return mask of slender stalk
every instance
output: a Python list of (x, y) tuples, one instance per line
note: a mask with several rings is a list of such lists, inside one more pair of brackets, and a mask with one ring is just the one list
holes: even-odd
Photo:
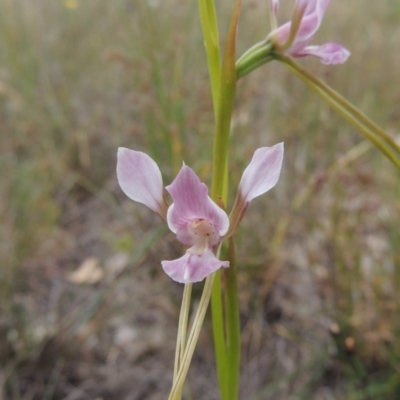
[(228, 156), (228, 146), (230, 130), (230, 126), (236, 91), (236, 68), (235, 64), (236, 50), (236, 35), (239, 13), (241, 4), (241, 0), (237, 0), (231, 21), (224, 55), (222, 65), (220, 80), (220, 90), (217, 111), (216, 129), (214, 139), (213, 162), (213, 166), (211, 194), (214, 199), (222, 198), (223, 202), (226, 203), (226, 195), (227, 191), (226, 184), (226, 171)]
[(187, 344), (176, 379), (171, 390), (168, 400), (180, 400), (182, 390), (185, 380), (195, 348), (201, 329), (208, 306), (210, 300), (213, 283), (215, 274), (212, 274), (206, 278), (202, 295), (200, 301), (193, 324), (187, 343)]
[(189, 314), (191, 293), (192, 291), (192, 283), (189, 283), (184, 286), (184, 289), (182, 301), (179, 319), (177, 339), (175, 354), (175, 356), (173, 382), (177, 381), (176, 380), (177, 376), (186, 346), (186, 338)]
[(264, 41), (255, 45), (244, 53), (236, 62), (236, 75), (238, 80), (252, 72), (254, 70), (274, 59), (272, 55), (273, 43)]
[[(265, 40), (257, 43), (248, 49), (246, 52), (242, 54), (236, 62), (236, 67), (241, 64), (247, 63), (252, 58), (254, 58), (254, 55), (260, 52), (260, 51), (263, 52), (266, 44)], [(237, 70), (237, 74), (238, 76), (238, 72)]]
[(230, 262), (230, 266), (223, 271), (225, 278), (226, 288), (225, 295), (226, 323), (226, 343), (228, 360), (229, 374), (228, 399), (237, 399), (239, 391), (240, 359), (241, 348), (240, 327), (237, 275), (236, 264), (235, 249), (233, 240), (231, 236), (228, 243), (228, 259)]
[[(228, 188), (228, 148), (231, 119), (233, 111), (236, 89), (236, 35), (241, 4), (241, 0), (236, 0), (228, 33), (221, 71), (220, 90), (216, 123), (216, 129), (214, 141), (213, 169), (211, 195), (214, 200), (222, 199), (222, 203), (226, 204)], [(218, 271), (213, 289), (212, 298), (213, 326), (214, 340), (218, 374), (221, 396), (221, 400), (235, 400), (237, 396), (238, 374), (239, 362), (230, 363), (226, 340), (229, 332), (224, 332), (224, 316), (222, 306), (220, 272)], [(225, 313), (227, 330), (236, 326), (229, 320), (233, 318), (232, 313)], [(228, 285), (229, 298), (237, 297), (237, 292), (232, 292)], [(240, 339), (230, 344), (239, 344), (239, 349), (235, 349), (235, 354), (240, 354)], [(231, 334), (235, 337), (240, 336), (240, 329)], [(236, 280), (236, 275), (232, 275), (230, 280)], [(234, 389), (230, 388), (233, 384)]]
[[(207, 57), (211, 85), (214, 113), (216, 121), (218, 120), (218, 114), (220, 95), (221, 68), (220, 59), (219, 38), (218, 25), (215, 10), (215, 6), (213, 0), (198, 0), (201, 22)], [(223, 321), (224, 320), (223, 313), (221, 295), (221, 278), (220, 271), (216, 271), (214, 285), (212, 291), (211, 305), (212, 313), (212, 319), (215, 353), (221, 396), (221, 400), (227, 400), (227, 391), (228, 373)], [(214, 160), (215, 158), (215, 146), (214, 148)], [(215, 194), (214, 199), (218, 196)]]
[(189, 317), (190, 304), (192, 289), (192, 283), (189, 283), (185, 285), (184, 296), (183, 300), (184, 302), (183, 307), (182, 324), (180, 332), (181, 339), (180, 348), (180, 356), (179, 365), (182, 361), (183, 357), (186, 346), (187, 334), (188, 321)]
[(249, 74), (256, 69), (269, 62), (274, 60), (273, 56), (268, 56), (256, 61), (256, 62), (250, 64), (245, 66), (241, 66), (241, 67), (238, 71), (237, 80), (238, 80), (245, 76)]
[(212, 324), (216, 363), (221, 400), (229, 400), (228, 392), (229, 376), (229, 371), (227, 353), (225, 340), (224, 317), (221, 293), (221, 272), (219, 269), (215, 275), (214, 286), (213, 284), (211, 300)]
[[(199, 0), (200, 14), (207, 54), (216, 124), (213, 155), (213, 169), (211, 195), (216, 202), (219, 198), (226, 204), (228, 188), (228, 146), (231, 120), (236, 90), (236, 69), (235, 65), (236, 51), (236, 37), (241, 1), (237, 0), (232, 16), (221, 68), (219, 62), (218, 29), (213, 0)], [(224, 328), (224, 317), (221, 294), (221, 274), (219, 270), (215, 275), (215, 279), (211, 298), (214, 341), (218, 375), (222, 400), (235, 400), (237, 394), (232, 397), (230, 386), (232, 382), (232, 376), (236, 377), (236, 385), (238, 385), (238, 368), (231, 374), (238, 362), (230, 366), (227, 353)], [(235, 324), (228, 322), (228, 329)], [(239, 329), (233, 336), (240, 336)], [(232, 318), (232, 313), (228, 313), (227, 318)], [(232, 292), (229, 297), (238, 295)], [(237, 279), (233, 275), (230, 280)], [(235, 354), (240, 354), (240, 348)], [(190, 346), (188, 342), (187, 351)]]
[(327, 85), (311, 74), (302, 68), (290, 58), (279, 54), (275, 54), (275, 58), (282, 62), (285, 66), (293, 72), (326, 101), (345, 119), (349, 122), (373, 143), (377, 147), (400, 169), (400, 146), (395, 142), (393, 138), (384, 131), (353, 105), (343, 97)]

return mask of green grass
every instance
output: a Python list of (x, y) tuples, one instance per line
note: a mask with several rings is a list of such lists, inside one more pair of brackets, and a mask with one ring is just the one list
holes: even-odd
[[(92, 372), (72, 373), (74, 363), (104, 367), (115, 357), (127, 369), (131, 362), (114, 349), (110, 336), (118, 318), (128, 323), (145, 308), (151, 314), (154, 298), (165, 299), (163, 315), (174, 315), (181, 292), (158, 271), (160, 258), (174, 257), (182, 251), (171, 235), (160, 233), (160, 223), (139, 206), (125, 200), (115, 182), (115, 156), (118, 145), (139, 149), (151, 154), (161, 166), (166, 184), (172, 180), (183, 160), (200, 174), (205, 182), (210, 183), (213, 122), (211, 98), (196, 2), (164, 1), (154, 8), (146, 2), (78, 0), (76, 9), (67, 9), (61, 1), (0, 0), (0, 261), (0, 391), (7, 398), (65, 399), (70, 386), (85, 392), (77, 398), (117, 398), (127, 392)], [(389, 399), (399, 398), (400, 320), (399, 173), (377, 150), (366, 147), (352, 159), (351, 152), (364, 139), (281, 66), (274, 63), (265, 66), (240, 82), (232, 129), (230, 204), (242, 172), (255, 148), (285, 141), (284, 176), (275, 190), (250, 206), (237, 238), (239, 274), (244, 340), (243, 387), (242, 398)], [(301, 63), (353, 102), (393, 135), (399, 135), (398, 49), (400, 45), (400, 6), (392, 0), (377, 2), (333, 0), (315, 42), (339, 41), (353, 52), (346, 65), (326, 67), (311, 59)], [(65, 272), (73, 270), (88, 256), (107, 257), (121, 252), (129, 255), (131, 267), (109, 284), (80, 288), (64, 283)], [(244, 3), (239, 34), (239, 53), (268, 34), (267, 2)], [(167, 323), (165, 345), (156, 355), (171, 366), (175, 317)], [(193, 394), (214, 390), (210, 396), (215, 396), (215, 381), (205, 383), (194, 375), (189, 380)], [(263, 306), (280, 306), (283, 317), (273, 324), (263, 321)], [(227, 28), (231, 2), (218, 2), (222, 38)], [(169, 378), (165, 372), (154, 390), (146, 396), (167, 391)], [(212, 360), (211, 350), (192, 366), (196, 372)], [(327, 321), (339, 323), (340, 336), (329, 338)], [(258, 349), (262, 349), (258, 373), (249, 376)], [(345, 341), (350, 337), (355, 340), (355, 353), (350, 354)], [(141, 355), (135, 362), (147, 368), (150, 358)], [(93, 341), (98, 359), (86, 349)], [(43, 362), (48, 350), (54, 358)], [(45, 336), (36, 333), (45, 326)], [(157, 371), (156, 361), (149, 368)]]

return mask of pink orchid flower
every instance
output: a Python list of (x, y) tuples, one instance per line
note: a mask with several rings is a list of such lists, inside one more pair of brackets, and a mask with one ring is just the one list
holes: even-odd
[(161, 262), (164, 271), (174, 280), (181, 283), (197, 282), (203, 280), (207, 276), (222, 267), (229, 267), (229, 262), (219, 260), (215, 254), (221, 241), (231, 235), (241, 219), (248, 205), (252, 199), (266, 192), (276, 185), (279, 178), (283, 156), (283, 142), (272, 147), (261, 148), (256, 151), (251, 162), (244, 172), (239, 187), (237, 198), (231, 214), (231, 222), (226, 212), (215, 203), (208, 195), (208, 188), (188, 166), (183, 165), (175, 179), (166, 189), (172, 197), (173, 203), (168, 207), (163, 192), (163, 186), (161, 173), (156, 163), (145, 153), (124, 148), (118, 148), (117, 176), (120, 186), (126, 195), (133, 200), (144, 204), (166, 221), (171, 231), (176, 234), (178, 240), (189, 247), (181, 258), (174, 260)]
[[(349, 51), (338, 43), (331, 42), (318, 46), (308, 46), (312, 40), (322, 21), (325, 12), (330, 0), (296, 0), (295, 12), (292, 21), (288, 22), (272, 31), (268, 36), (278, 47), (282, 47), (286, 53), (293, 57), (304, 57), (309, 55), (318, 57), (323, 64), (336, 64), (345, 62), (350, 55)], [(279, 7), (279, 0), (270, 0), (272, 17), (275, 26)]]

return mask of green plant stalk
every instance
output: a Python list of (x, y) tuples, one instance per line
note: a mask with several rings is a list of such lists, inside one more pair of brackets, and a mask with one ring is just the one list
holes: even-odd
[(215, 278), (211, 296), (211, 308), (212, 318), (213, 336), (218, 380), (221, 400), (229, 400), (228, 392), (229, 380), (229, 367), (225, 340), (224, 317), (222, 299), (221, 292), (222, 294), (221, 283), (221, 272), (219, 269), (215, 274)]
[(200, 18), (204, 40), (206, 50), (208, 67), (210, 77), (213, 105), (215, 118), (217, 118), (217, 113), (221, 72), (220, 56), (219, 37), (218, 23), (215, 9), (214, 0), (198, 0)]
[[(216, 131), (214, 140), (213, 163), (213, 170), (211, 196), (216, 202), (220, 199), (226, 204), (228, 188), (228, 147), (231, 119), (236, 91), (236, 69), (235, 65), (236, 51), (236, 34), (241, 1), (237, 0), (235, 6), (230, 25), (222, 66), (219, 65), (218, 29), (213, 0), (199, 0), (200, 15), (207, 54), (214, 109), (214, 113), (216, 120)], [(233, 369), (235, 371), (233, 375), (238, 377), (239, 363), (229, 364), (228, 359), (224, 328), (224, 317), (221, 294), (221, 274), (219, 270), (215, 275), (211, 299), (213, 328), (215, 351), (218, 375), (222, 400), (233, 400), (238, 397), (230, 397), (229, 387), (232, 381), (230, 376)], [(240, 354), (240, 338), (239, 347), (235, 354)], [(240, 330), (232, 336), (240, 336)], [(229, 321), (227, 326), (234, 326)], [(230, 298), (236, 295), (232, 293)]]
[(245, 52), (236, 62), (236, 75), (238, 80), (252, 72), (254, 70), (274, 59), (272, 54), (273, 46), (271, 42), (262, 41), (258, 43)]
[(264, 49), (267, 42), (263, 41), (257, 43), (243, 53), (236, 62), (237, 74), (238, 76), (238, 65), (239, 65), (252, 62), (251, 60), (255, 58), (257, 58), (256, 54), (260, 54), (261, 51), (261, 57), (264, 53)]
[(185, 351), (187, 330), (189, 313), (192, 288), (192, 283), (187, 283), (189, 284), (185, 284), (184, 289), (181, 307), (179, 319), (177, 340), (175, 354), (174, 372), (173, 379), (175, 383), (178, 373), (183, 357)]
[[(220, 95), (221, 66), (220, 61), (219, 34), (214, 2), (213, 0), (198, 0), (200, 18), (204, 40), (211, 86), (213, 105), (215, 119), (217, 122), (218, 116), (218, 106)], [(215, 353), (221, 396), (223, 400), (227, 399), (228, 366), (226, 352), (223, 321), (224, 321), (221, 294), (221, 276), (220, 271), (216, 271), (211, 298), (212, 319)], [(228, 185), (222, 184), (223, 187)]]
[(181, 330), (180, 334), (181, 338), (180, 349), (180, 355), (179, 364), (181, 364), (186, 347), (188, 321), (189, 317), (190, 305), (192, 289), (192, 283), (189, 283), (185, 285), (184, 296), (183, 312)]
[(167, 400), (180, 400), (183, 387), (194, 351), (196, 346), (203, 322), (208, 306), (210, 299), (214, 280), (215, 274), (211, 274), (206, 279), (204, 286), (203, 291), (190, 334), (187, 343), (186, 349), (182, 358), (180, 367), (169, 396)]
[[(218, 121), (218, 113), (220, 94), (221, 66), (220, 61), (219, 36), (218, 25), (215, 10), (214, 0), (198, 0), (200, 17), (207, 57), (208, 67), (210, 79), (215, 120)], [(227, 399), (228, 365), (226, 352), (223, 321), (224, 321), (221, 294), (221, 275), (219, 270), (215, 273), (214, 285), (212, 290), (211, 301), (213, 333), (216, 360), (219, 383), (222, 400)], [(223, 183), (221, 186), (226, 187)]]
[(237, 80), (238, 80), (245, 76), (249, 74), (256, 69), (269, 62), (274, 60), (273, 56), (267, 56), (269, 57), (264, 57), (256, 62), (249, 64), (250, 65), (240, 66), (242, 67), (236, 71), (238, 71)]
[(223, 83), (221, 86), (221, 90), (219, 104), (219, 108), (217, 114), (217, 118), (216, 131), (214, 139), (213, 166), (211, 193), (213, 199), (215, 200), (222, 199), (224, 203), (226, 203), (227, 189), (226, 168), (228, 161), (228, 147), (230, 128), (231, 118), (233, 110), (234, 101), (236, 90), (236, 74), (229, 76), (229, 72), (224, 74), (224, 67), (222, 70), (222, 77)]
[[(215, 201), (222, 200), (222, 204), (226, 204), (228, 188), (228, 149), (231, 120), (236, 92), (236, 35), (241, 4), (241, 0), (237, 0), (234, 8), (228, 33), (221, 71), (218, 106), (217, 110), (216, 129), (214, 140), (213, 169), (211, 195)], [(237, 396), (239, 366), (240, 344), (240, 330), (230, 333), (224, 331), (224, 316), (227, 329), (237, 326), (230, 320), (237, 318), (232, 316), (232, 312), (223, 313), (222, 306), (220, 273), (218, 270), (212, 296), (213, 330), (218, 376), (222, 400), (235, 400)], [(233, 304), (235, 296), (237, 301), (237, 292), (231, 289), (236, 285), (226, 285), (226, 294)], [(231, 342), (230, 350), (237, 356), (230, 359), (226, 340), (229, 335), (239, 339)], [(236, 275), (232, 275), (229, 281), (236, 280)], [(239, 347), (233, 349), (234, 345)]]
[(237, 0), (228, 35), (228, 38), (222, 65), (220, 80), (220, 89), (219, 98), (217, 106), (217, 110), (216, 130), (214, 138), (213, 163), (211, 194), (214, 200), (222, 199), (226, 204), (227, 187), (226, 170), (228, 158), (228, 146), (230, 130), (230, 126), (236, 91), (235, 45), (238, 14), (241, 0)]
[(225, 298), (226, 322), (226, 344), (228, 360), (229, 374), (228, 395), (228, 399), (237, 399), (239, 392), (240, 355), (241, 353), (240, 320), (239, 312), (237, 274), (235, 251), (233, 239), (231, 236), (228, 242), (228, 259), (230, 263), (229, 268), (223, 270), (226, 285)]
[(400, 148), (394, 140), (384, 131), (353, 105), (327, 85), (311, 74), (302, 68), (290, 58), (279, 54), (275, 54), (275, 58), (280, 61), (290, 70), (318, 94), (340, 114), (345, 119), (350, 123), (373, 143), (377, 147), (400, 169)]

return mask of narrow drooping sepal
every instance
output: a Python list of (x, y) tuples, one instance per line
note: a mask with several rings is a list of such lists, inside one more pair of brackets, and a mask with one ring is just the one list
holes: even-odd
[[(206, 185), (202, 183), (193, 170), (187, 166), (183, 165), (176, 178), (166, 189), (170, 193), (173, 200), (173, 205), (168, 209), (167, 218), (168, 225), (172, 232), (176, 233), (181, 230), (186, 229), (189, 222), (195, 219), (203, 219), (211, 221), (220, 236), (224, 235), (227, 231), (229, 226), (229, 219), (227, 215), (208, 195), (208, 189)], [(185, 244), (191, 245), (191, 243), (181, 240)]]
[(216, 257), (211, 249), (207, 249), (202, 255), (192, 254), (188, 251), (185, 255), (178, 259), (170, 261), (162, 261), (162, 266), (165, 272), (175, 281), (182, 283), (192, 283), (201, 281), (215, 271), (222, 267), (229, 267), (229, 262), (220, 260)]
[(158, 214), (164, 219), (166, 218), (167, 205), (163, 195), (163, 185), (161, 173), (157, 165), (153, 159), (143, 152), (136, 151), (121, 147), (118, 149), (117, 160), (117, 176), (120, 187), (128, 197), (135, 201), (142, 203)]
[(237, 196), (230, 215), (230, 227), (228, 232), (224, 238), (230, 237), (235, 231), (237, 226), (241, 220), (250, 202), (255, 198), (267, 192), (275, 186), (279, 179), (282, 165), (284, 150), (283, 142), (270, 147), (264, 147), (256, 150), (250, 163), (245, 170), (240, 181)]

